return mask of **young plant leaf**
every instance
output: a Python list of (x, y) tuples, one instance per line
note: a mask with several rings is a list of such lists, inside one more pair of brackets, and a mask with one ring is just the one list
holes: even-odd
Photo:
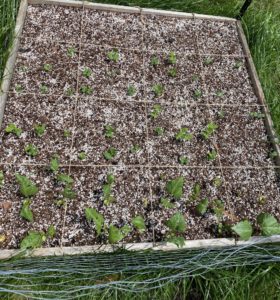
[(106, 151), (103, 153), (104, 158), (107, 160), (112, 160), (117, 154), (117, 150), (114, 148), (112, 147), (110, 148)]
[(54, 238), (56, 234), (56, 230), (54, 225), (50, 225), (48, 228), (47, 232), (47, 236), (52, 239)]
[(140, 146), (136, 144), (137, 145), (133, 145), (130, 150), (130, 152), (135, 154), (136, 153), (140, 151), (141, 151), (141, 147)]
[(164, 135), (163, 134), (164, 132), (164, 128), (160, 127), (156, 127), (154, 130), (155, 134), (158, 136)]
[(76, 197), (76, 193), (73, 191), (71, 186), (67, 185), (64, 189), (62, 193), (63, 197), (67, 199), (75, 199)]
[(108, 57), (110, 61), (117, 62), (118, 62), (119, 58), (119, 54), (117, 50), (115, 49), (111, 51), (107, 54), (107, 58)]
[(166, 224), (172, 232), (177, 233), (181, 233), (185, 232), (186, 228), (186, 222), (184, 217), (181, 213), (177, 212), (168, 220)]
[(96, 209), (92, 208), (86, 208), (85, 211), (86, 220), (89, 222), (94, 222), (96, 228), (97, 234), (98, 237), (101, 233), (102, 229), (104, 225), (104, 216), (103, 218), (102, 214), (98, 213)]
[(156, 103), (153, 107), (152, 112), (151, 110), (150, 116), (154, 119), (158, 118), (159, 114), (161, 113), (162, 109), (161, 105), (157, 104)]
[(82, 70), (82, 75), (87, 78), (89, 78), (90, 77), (92, 73), (91, 69), (86, 67), (87, 68), (84, 68), (83, 72)]
[(5, 132), (7, 133), (11, 133), (17, 136), (17, 137), (21, 137), (20, 136), (22, 132), (22, 130), (15, 125), (16, 124), (11, 123), (5, 128)]
[(33, 214), (31, 208), (30, 210), (30, 205), (31, 203), (29, 199), (25, 199), (23, 202), (23, 204), (20, 212), (20, 216), (26, 220), (30, 222), (33, 222)]
[(115, 176), (113, 174), (109, 173), (107, 176), (107, 183), (111, 185), (115, 182)]
[(84, 160), (88, 157), (87, 156), (85, 152), (80, 152), (78, 155), (78, 159), (80, 160)]
[(199, 198), (201, 191), (201, 187), (199, 183), (195, 183), (193, 187), (192, 192), (190, 196), (190, 200), (195, 201)]
[(33, 157), (37, 156), (39, 154), (39, 150), (38, 149), (35, 145), (30, 144), (25, 147), (25, 152), (28, 156)]
[(45, 72), (50, 72), (52, 69), (52, 65), (50, 64), (44, 64), (43, 69)]
[(175, 135), (175, 139), (179, 141), (190, 141), (193, 137), (194, 136), (190, 133), (189, 132), (188, 128), (181, 128), (177, 134)]
[(203, 199), (203, 201), (202, 199), (198, 205), (197, 205), (195, 209), (197, 214), (202, 216), (203, 215), (206, 213), (208, 206), (209, 202), (208, 199)]
[(177, 236), (172, 236), (168, 238), (167, 241), (168, 242), (175, 244), (178, 248), (180, 248), (184, 246), (185, 244), (185, 239), (183, 237)]
[(182, 177), (178, 177), (174, 179), (169, 181), (166, 185), (166, 190), (170, 195), (176, 199), (180, 199), (182, 196), (183, 192), (184, 178)]
[(253, 230), (252, 226), (248, 220), (243, 220), (245, 221), (242, 221), (233, 226), (232, 229), (241, 239), (246, 241), (247, 240), (252, 236)]
[(161, 198), (160, 201), (161, 204), (164, 208), (169, 209), (175, 208), (175, 204), (171, 202), (171, 201), (166, 198)]
[(172, 65), (176, 64), (176, 56), (175, 52), (171, 51), (169, 55), (168, 62), (170, 64), (174, 64)]
[(19, 174), (15, 174), (16, 179), (20, 187), (19, 191), (22, 196), (26, 198), (28, 198), (36, 195), (38, 191), (38, 187), (29, 179), (25, 176)]
[(23, 250), (30, 249), (40, 248), (45, 240), (46, 240), (46, 236), (43, 233), (35, 231), (29, 231), (27, 236), (22, 240), (20, 244), (20, 248)]
[(137, 230), (141, 233), (143, 233), (146, 229), (145, 221), (143, 217), (141, 216), (136, 216), (136, 217), (132, 219), (132, 223)]
[(130, 85), (129, 84), (127, 91), (127, 95), (130, 96), (134, 96), (135, 95), (137, 90), (136, 89), (134, 86)]
[(158, 57), (154, 56), (152, 56), (150, 63), (151, 65), (155, 67), (156, 66), (160, 64), (160, 61)]
[(210, 122), (202, 131), (201, 134), (203, 138), (207, 140), (208, 138), (209, 140), (210, 136), (214, 134), (216, 130), (217, 128), (218, 130), (218, 124), (217, 126), (214, 122)]
[(68, 57), (73, 58), (74, 57), (76, 53), (76, 49), (74, 47), (70, 47), (67, 49), (67, 53)]
[(51, 171), (51, 172), (56, 173), (59, 169), (59, 163), (58, 156), (54, 156), (51, 160), (50, 163), (50, 167), (49, 167)]
[(162, 84), (156, 84), (152, 86), (152, 90), (154, 93), (156, 97), (158, 97), (162, 95), (164, 91), (164, 88)]
[(57, 180), (58, 181), (63, 183), (69, 185), (73, 184), (74, 181), (73, 178), (66, 174), (61, 173), (59, 174), (58, 174), (56, 178)]
[(168, 74), (170, 77), (174, 77), (173, 78), (177, 76), (177, 72), (176, 68), (171, 68), (168, 70)]
[(120, 241), (124, 238), (124, 236), (121, 231), (121, 230), (114, 226), (115, 225), (110, 225), (109, 230), (109, 242), (110, 244), (114, 244)]
[(88, 95), (92, 95), (93, 93), (93, 88), (89, 86), (81, 86), (80, 91), (81, 94)]
[(212, 161), (216, 159), (217, 155), (217, 151), (214, 149), (212, 150), (207, 153), (207, 159), (208, 161)]
[(4, 178), (5, 180), (4, 175), (4, 174), (2, 170), (0, 170), (0, 190), (1, 188), (4, 184)]
[(262, 235), (267, 236), (276, 235), (280, 234), (280, 225), (275, 217), (267, 213), (261, 213), (257, 218), (257, 222), (259, 225), (260, 226)]
[(42, 84), (40, 86), (40, 93), (45, 94), (49, 93), (48, 92), (48, 87), (46, 85)]
[(46, 125), (44, 124), (38, 124), (34, 126), (34, 128), (35, 134), (39, 137), (40, 137), (44, 134), (46, 129)]
[(115, 133), (115, 130), (112, 125), (106, 125), (105, 128), (105, 137), (109, 138), (113, 138)]
[(179, 159), (179, 163), (182, 165), (187, 165), (189, 161), (189, 159), (185, 156), (180, 156)]

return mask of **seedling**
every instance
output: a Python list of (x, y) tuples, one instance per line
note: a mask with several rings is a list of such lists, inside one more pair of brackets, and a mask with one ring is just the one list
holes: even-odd
[(236, 61), (234, 65), (234, 68), (237, 69), (241, 68), (243, 66), (243, 62), (241, 61)]
[(34, 126), (34, 130), (37, 136), (40, 137), (44, 134), (46, 129), (46, 125), (44, 124), (38, 124)]
[(192, 190), (190, 197), (191, 202), (192, 201), (196, 201), (200, 196), (201, 192), (201, 187), (199, 183), (195, 183)]
[(248, 220), (243, 220), (245, 221), (242, 221), (233, 226), (232, 229), (241, 239), (242, 240), (249, 240), (252, 235), (253, 231), (253, 230), (252, 226)]
[(199, 89), (198, 89), (194, 91), (194, 97), (196, 98), (200, 98), (202, 95), (202, 91)]
[(151, 110), (150, 116), (154, 119), (158, 118), (159, 114), (162, 112), (162, 108), (161, 105), (157, 104), (156, 103), (153, 107), (152, 112)]
[(189, 132), (188, 128), (181, 128), (177, 134), (175, 135), (175, 139), (179, 141), (190, 141), (193, 137), (194, 136), (190, 133)]
[(156, 84), (152, 86), (152, 90), (154, 93), (156, 97), (158, 97), (162, 95), (164, 91), (164, 88), (162, 84)]
[(269, 152), (269, 157), (272, 159), (276, 158), (278, 155), (277, 151), (273, 150), (274, 151)]
[(152, 56), (150, 63), (153, 67), (154, 65), (154, 67), (159, 65), (160, 63), (160, 61), (158, 57), (156, 56)]
[(170, 68), (168, 71), (168, 75), (172, 77), (176, 77), (177, 76), (177, 72), (176, 68)]
[(4, 184), (4, 174), (2, 170), (0, 170), (0, 190), (1, 188)]
[(87, 78), (89, 78), (90, 77), (92, 73), (91, 69), (86, 67), (87, 68), (84, 68), (83, 72), (82, 70), (82, 75)]
[(202, 216), (203, 215), (206, 213), (208, 206), (209, 202), (208, 199), (203, 199), (203, 201), (202, 199), (198, 205), (197, 205), (195, 209), (197, 214)]
[(224, 213), (225, 209), (224, 204), (221, 200), (217, 199), (213, 200), (212, 208), (214, 213), (217, 217), (220, 220), (222, 217)]
[(141, 151), (142, 150), (140, 146), (136, 144), (137, 145), (133, 145), (130, 150), (131, 153), (136, 153)]
[(66, 174), (62, 173), (61, 173), (59, 174), (58, 174), (56, 178), (58, 182), (68, 185), (70, 185), (74, 183), (74, 181), (72, 177)]
[(25, 176), (19, 174), (15, 174), (16, 179), (20, 187), (19, 190), (19, 192), (23, 197), (28, 198), (29, 198), (36, 195), (38, 191), (38, 187), (29, 179)]
[(28, 144), (25, 148), (25, 152), (28, 156), (33, 157), (37, 156), (39, 154), (39, 150), (38, 149), (35, 145), (31, 144)]
[(171, 202), (171, 201), (166, 198), (161, 198), (160, 201), (161, 204), (164, 208), (169, 209), (175, 208), (175, 204)]
[(56, 180), (61, 183), (64, 184), (64, 188), (62, 192), (63, 199), (64, 198), (68, 199), (72, 199), (76, 198), (76, 194), (72, 189), (74, 181), (73, 178), (66, 174), (62, 173), (61, 173), (56, 176)]
[(261, 205), (265, 205), (267, 202), (267, 197), (263, 195), (260, 195), (258, 199), (258, 203)]
[(52, 239), (54, 238), (56, 234), (56, 230), (54, 225), (50, 225), (47, 231), (47, 236)]
[(184, 217), (181, 213), (177, 212), (166, 222), (166, 224), (170, 231), (170, 234), (167, 240), (169, 242), (174, 243), (177, 247), (181, 247), (184, 245), (185, 241), (186, 240), (182, 237), (177, 235), (184, 233), (186, 229), (186, 222)]
[(182, 197), (183, 193), (184, 178), (182, 177), (178, 177), (174, 179), (167, 182), (166, 187), (166, 189), (167, 193), (176, 199), (180, 199)]
[(84, 160), (88, 157), (87, 156), (85, 152), (80, 152), (78, 155), (78, 159), (80, 160)]
[(72, 190), (72, 186), (68, 185), (70, 186), (67, 186), (63, 189), (62, 196), (67, 199), (75, 199), (76, 197), (76, 193)]
[(145, 221), (143, 217), (139, 215), (140, 216), (137, 216), (132, 219), (132, 223), (135, 228), (141, 233), (143, 233), (146, 229)]
[(40, 86), (40, 93), (45, 94), (49, 93), (48, 92), (48, 87), (46, 85), (42, 84)]
[(106, 206), (107, 206), (113, 202), (116, 200), (112, 194), (112, 187), (114, 183), (115, 179), (114, 175), (113, 174), (109, 174), (108, 173), (106, 182), (103, 186), (103, 201)]
[(117, 50), (115, 49), (111, 51), (107, 54), (107, 58), (108, 57), (110, 61), (117, 62), (118, 62), (119, 58), (119, 54)]
[(88, 95), (92, 95), (93, 93), (93, 88), (92, 88), (89, 86), (81, 86), (80, 91), (81, 94)]
[(155, 134), (158, 136), (164, 135), (163, 134), (164, 132), (164, 128), (160, 127), (156, 127), (154, 130)]
[(131, 85), (129, 85), (127, 91), (127, 95), (130, 96), (134, 96), (135, 95), (137, 91), (135, 87)]
[(120, 241), (126, 237), (131, 231), (131, 230), (130, 226), (126, 225), (125, 225), (121, 228), (120, 229), (113, 225), (110, 225), (109, 230), (109, 242), (110, 244), (114, 244)]
[(193, 82), (197, 82), (200, 78), (199, 75), (195, 74), (194, 75), (193, 74), (191, 78)]
[(219, 112), (217, 113), (219, 118), (221, 118), (221, 119), (225, 117), (225, 112), (223, 110), (219, 110), (221, 111), (217, 111)]
[(170, 64), (174, 64), (172, 65), (176, 64), (176, 56), (175, 52), (171, 51), (169, 55), (168, 62)]
[(63, 135), (66, 139), (67, 138), (71, 136), (71, 131), (69, 130), (64, 130)]
[(210, 122), (210, 123), (206, 125), (206, 127), (202, 130), (201, 134), (204, 139), (209, 139), (211, 135), (212, 136), (215, 132), (217, 128), (218, 130), (218, 124), (217, 126), (214, 122)]
[(214, 94), (218, 97), (220, 97), (224, 96), (224, 92), (222, 91), (218, 91)]
[(50, 64), (44, 64), (43, 69), (44, 71), (49, 72), (52, 70), (52, 65)]
[(189, 161), (189, 159), (185, 156), (180, 156), (179, 159), (179, 163), (182, 165), (187, 165)]
[(54, 156), (51, 160), (50, 162), (50, 166), (49, 167), (51, 172), (56, 173), (59, 169), (59, 160), (58, 156)]
[(261, 213), (257, 218), (257, 222), (260, 227), (261, 231), (261, 234), (265, 236), (278, 235), (280, 234), (280, 225), (275, 217), (267, 213)]
[(104, 158), (107, 160), (112, 160), (117, 154), (117, 150), (114, 148), (112, 147), (110, 148), (106, 151), (103, 153)]
[(213, 181), (213, 185), (217, 188), (221, 186), (222, 184), (222, 179), (219, 177), (215, 177)]
[(59, 199), (55, 201), (55, 205), (59, 207), (65, 206), (66, 204), (66, 203), (65, 199)]
[(15, 85), (15, 90), (17, 93), (21, 93), (23, 90), (23, 89), (22, 85), (18, 84)]
[(102, 214), (98, 213), (96, 209), (92, 208), (86, 208), (85, 211), (86, 220), (90, 223), (92, 222), (96, 225), (95, 226), (97, 232), (97, 236), (99, 236), (101, 233), (102, 229), (104, 225), (104, 218)]
[(215, 151), (214, 149), (210, 151), (207, 153), (207, 159), (208, 161), (212, 161), (216, 159), (217, 155), (216, 149)]
[(67, 49), (67, 53), (68, 57), (73, 58), (74, 57), (76, 53), (76, 49), (74, 47), (70, 47)]
[(21, 241), (20, 245), (20, 249), (22, 250), (31, 249), (40, 248), (46, 239), (46, 237), (44, 233), (35, 231), (29, 231), (27, 236)]
[(71, 96), (75, 93), (75, 90), (72, 88), (68, 88), (65, 93), (66, 93), (66, 95), (70, 97)]
[(105, 137), (109, 138), (113, 138), (115, 133), (115, 130), (112, 125), (106, 125), (105, 128)]
[(10, 133), (11, 133), (17, 136), (17, 137), (21, 137), (20, 136), (22, 132), (22, 129), (21, 129), (14, 124), (15, 123), (11, 123), (5, 128), (5, 132), (9, 134)]
[(250, 116), (253, 118), (257, 119), (261, 119), (265, 117), (265, 114), (264, 114), (260, 112), (250, 112)]
[(204, 60), (204, 65), (208, 66), (213, 64), (214, 63), (214, 59), (209, 57)]
[(31, 202), (30, 199), (25, 199), (23, 202), (23, 204), (20, 212), (20, 216), (26, 220), (30, 222), (33, 222), (33, 214), (31, 208), (30, 210), (30, 206)]

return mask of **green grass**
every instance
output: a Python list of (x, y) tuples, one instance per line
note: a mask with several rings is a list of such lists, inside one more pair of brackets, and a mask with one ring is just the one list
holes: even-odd
[[(261, 264), (254, 267), (248, 266), (244, 266), (224, 268), (207, 272), (203, 275), (182, 279), (174, 283), (169, 283), (149, 292), (137, 293), (117, 291), (113, 289), (105, 289), (97, 293), (78, 299), (178, 299), (217, 299), (234, 300), (263, 299), (267, 300), (280, 299), (280, 265), (273, 263)], [(280, 0), (255, 0), (243, 20), (243, 25), (251, 51), (274, 122), (278, 135), (280, 135), (280, 20)], [(235, 17), (244, 1), (236, 0), (153, 0), (117, 1), (103, 0), (98, 2), (147, 7), (226, 16)], [(18, 0), (1, 0), (0, 5), (0, 76), (2, 78), (4, 66), (8, 56), (8, 51), (11, 44)], [(146, 279), (167, 275), (164, 271), (144, 277), (133, 275), (134, 280)], [(11, 295), (9, 296), (1, 296), (1, 299), (24, 299), (19, 296)], [(117, 276), (118, 280), (128, 277), (120, 272)], [(14, 284), (21, 283), (14, 279), (11, 279)], [(104, 278), (105, 282), (112, 279)]]

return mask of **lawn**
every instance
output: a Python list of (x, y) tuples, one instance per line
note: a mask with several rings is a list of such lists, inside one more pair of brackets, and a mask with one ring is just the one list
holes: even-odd
[[(215, 271), (215, 269), (200, 275), (184, 278), (174, 284), (170, 283), (149, 293), (134, 294), (114, 291), (114, 288), (105, 290), (101, 294), (84, 297), (80, 299), (109, 299), (113, 298), (120, 299), (130, 298), (140, 299), (156, 299), (160, 298), (167, 299), (185, 299), (189, 297), (193, 299), (279, 299), (279, 284), (280, 272), (277, 264), (262, 264), (255, 267), (248, 267), (244, 266), (223, 268)], [(251, 50), (272, 115), (277, 132), (280, 134), (279, 109), (278, 101), (280, 94), (280, 67), (277, 55), (280, 49), (280, 2), (276, 1), (255, 1), (245, 16), (243, 24)], [(184, 1), (183, 5), (180, 1), (137, 1), (133, 2), (123, 1), (99, 1), (103, 2), (124, 5), (133, 5), (165, 9), (171, 9), (189, 12), (220, 15), (232, 17), (236, 15), (243, 1)], [(16, 2), (5, 1), (0, 5), (1, 24), (0, 41), (3, 46), (0, 50), (0, 75), (8, 55), (7, 49), (11, 42), (14, 23)], [(120, 280), (130, 276), (135, 280), (147, 280), (155, 277), (155, 274), (150, 274), (146, 277), (129, 274), (114, 274), (114, 276), (104, 278), (105, 281)], [(171, 276), (172, 272), (168, 274), (162, 271), (157, 276)], [(224, 290), (229, 290), (225, 297)]]

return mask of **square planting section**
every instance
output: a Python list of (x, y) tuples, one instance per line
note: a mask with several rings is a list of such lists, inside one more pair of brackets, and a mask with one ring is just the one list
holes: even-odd
[(231, 227), (241, 221), (248, 220), (253, 228), (252, 234), (259, 235), (262, 229), (257, 217), (262, 213), (267, 213), (280, 220), (279, 185), (274, 158), (277, 154), (272, 147), (267, 122), (267, 111), (251, 76), (252, 65), (236, 21), (228, 19), (206, 18), (197, 15), (171, 14), (146, 10), (102, 7), (89, 4), (85, 6), (33, 5), (29, 3), (21, 34), (18, 39), (18, 50), (8, 92), (1, 97), (6, 100), (0, 135), (0, 249), (7, 249), (40, 247), (101, 245), (112, 243), (135, 243), (172, 241), (180, 245), (185, 240), (239, 237)]

